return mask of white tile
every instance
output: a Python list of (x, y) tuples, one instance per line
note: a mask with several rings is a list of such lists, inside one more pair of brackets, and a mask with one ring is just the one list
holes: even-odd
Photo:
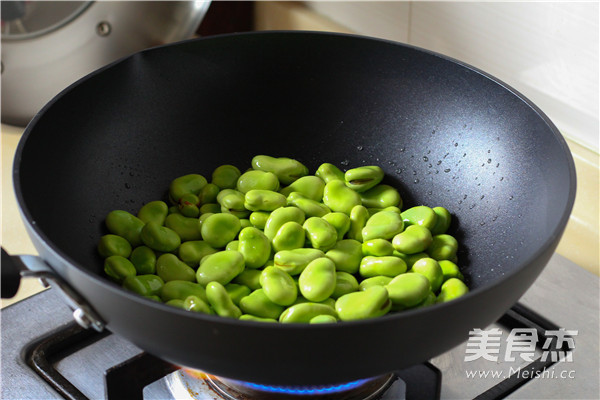
[(349, 27), (353, 31), (359, 34), (404, 42), (408, 40), (410, 2), (394, 1), (308, 1), (304, 3), (314, 11), (325, 16), (342, 25)]
[(449, 2), (411, 2), (409, 43), (439, 52), (471, 64), (503, 80), (537, 104), (566, 135), (598, 152), (598, 18), (598, 2), (581, 3), (511, 2), (496, 3), (478, 2), (461, 3)]

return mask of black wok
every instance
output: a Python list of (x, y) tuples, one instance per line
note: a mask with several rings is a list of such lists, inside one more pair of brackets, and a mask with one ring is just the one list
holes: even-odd
[[(106, 323), (106, 327), (147, 351), (172, 362), (222, 376), (261, 383), (294, 384), (333, 383), (377, 375), (427, 360), (466, 340), (469, 329), (486, 327), (513, 305), (538, 276), (558, 244), (574, 202), (575, 172), (571, 156), (559, 131), (537, 107), (513, 89), (484, 73), (447, 57), (396, 43), (347, 35), (289, 32), (271, 32), (229, 35), (189, 41), (148, 50), (116, 62), (80, 80), (52, 100), (28, 126), (18, 148), (14, 166), (14, 181), (17, 198), (28, 230), (42, 258), (90, 304)], [(388, 183), (400, 188), (406, 207), (421, 204), (447, 207), (454, 216), (450, 230), (461, 243), (459, 260), (472, 292), (454, 302), (366, 321), (320, 325), (281, 325), (239, 321), (192, 313), (159, 304), (123, 290), (104, 276), (95, 245), (104, 232), (103, 218), (113, 208), (135, 212), (146, 202), (164, 197), (171, 179), (191, 172), (209, 176), (215, 166), (226, 163), (245, 168), (256, 153), (297, 158), (313, 171), (324, 161), (344, 168), (376, 163), (386, 169)]]

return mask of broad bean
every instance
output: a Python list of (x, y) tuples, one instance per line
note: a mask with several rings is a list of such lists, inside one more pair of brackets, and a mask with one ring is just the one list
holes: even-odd
[(242, 314), (241, 310), (234, 304), (222, 283), (216, 282), (209, 282), (206, 286), (206, 296), (212, 308), (216, 313), (218, 315), (222, 317), (233, 318), (238, 319)]
[(207, 256), (201, 261), (196, 273), (196, 281), (202, 285), (206, 286), (209, 282), (217, 282), (224, 286), (228, 283), (243, 271), (245, 267), (245, 263), (243, 255), (238, 251), (224, 250)]
[(391, 303), (386, 288), (379, 286), (374, 286), (362, 291), (355, 292), (344, 295), (337, 299), (335, 306), (339, 319), (345, 321), (359, 320), (378, 317), (386, 314), (391, 309)]

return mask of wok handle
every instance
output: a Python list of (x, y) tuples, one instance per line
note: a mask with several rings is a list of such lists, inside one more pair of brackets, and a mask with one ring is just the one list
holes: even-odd
[(2, 266), (1, 270), (2, 285), (2, 298), (9, 298), (15, 295), (19, 287), (21, 278), (26, 277), (32, 277), (39, 278), (46, 287), (49, 286), (47, 282), (52, 282), (52, 286), (58, 290), (63, 296), (68, 304), (73, 310), (73, 317), (78, 324), (85, 328), (92, 328), (99, 332), (103, 330), (105, 323), (81, 295), (80, 295), (64, 280), (40, 257), (29, 255), (11, 256), (2, 247)]
[(20, 286), (21, 276), (21, 272), (24, 268), (24, 267), (18, 258), (10, 256), (3, 247), (1, 250), (1, 298), (11, 298), (15, 296)]

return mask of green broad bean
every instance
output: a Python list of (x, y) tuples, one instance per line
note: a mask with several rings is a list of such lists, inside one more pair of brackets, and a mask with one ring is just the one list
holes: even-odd
[(239, 303), (242, 298), (250, 294), (252, 290), (246, 286), (234, 283), (229, 283), (224, 286), (229, 296), (235, 305), (239, 306)]
[(199, 240), (203, 239), (200, 230), (200, 224), (198, 218), (187, 217), (181, 214), (171, 214), (166, 217), (165, 222), (165, 227), (170, 229), (176, 233), (179, 237), (181, 241)]
[(212, 174), (212, 178), (211, 182), (217, 186), (221, 189), (234, 189), (241, 174), (240, 170), (236, 167), (232, 165), (221, 165), (214, 170)]
[(271, 245), (270, 240), (266, 237), (262, 231), (254, 227), (248, 227), (241, 230), (239, 234), (239, 241), (238, 250), (242, 255), (245, 261), (245, 268), (258, 268), (263, 266), (269, 258), (271, 254)]
[(243, 255), (237, 251), (224, 250), (207, 256), (201, 261), (196, 273), (196, 281), (202, 285), (206, 286), (209, 282), (217, 282), (224, 286), (228, 283), (243, 271), (245, 267), (245, 263)]
[(201, 313), (206, 314), (215, 314), (209, 305), (209, 304), (200, 298), (192, 295), (187, 297), (183, 302), (183, 308), (187, 310)]
[(309, 323), (311, 324), (328, 323), (333, 323), (337, 322), (337, 320), (334, 316), (330, 315), (318, 315), (310, 319)]
[(337, 180), (345, 182), (345, 174), (336, 166), (332, 164), (328, 163), (322, 163), (316, 171), (315, 175), (320, 178), (326, 183), (328, 183), (333, 180)]
[(333, 261), (326, 257), (322, 257), (312, 261), (306, 267), (299, 276), (298, 283), (299, 290), (305, 298), (312, 302), (320, 302), (330, 297), (333, 293), (336, 287), (336, 267)]
[(262, 288), (254, 291), (240, 300), (240, 308), (245, 314), (249, 314), (263, 318), (267, 318), (278, 319), (284, 309), (284, 306), (279, 305), (271, 301)]
[(326, 257), (332, 260), (335, 264), (336, 270), (353, 274), (358, 272), (361, 260), (363, 256), (362, 251), (362, 246), (359, 241), (352, 239), (344, 239), (335, 243), (335, 245), (325, 253)]
[(225, 246), (225, 250), (233, 250), (238, 251), (239, 249), (239, 240), (234, 240), (230, 242)]
[(151, 201), (140, 208), (137, 214), (138, 218), (145, 223), (152, 221), (156, 222), (159, 225), (163, 225), (166, 218), (169, 212), (169, 206), (165, 202), (161, 201)]
[(217, 194), (216, 201), (219, 204), (221, 204), (223, 199), (224, 198), (229, 195), (233, 195), (231, 194), (237, 195), (242, 199), (242, 203), (243, 203), (244, 193), (242, 193), (234, 189), (223, 189)]
[(269, 190), (253, 189), (245, 193), (245, 199), (244, 206), (247, 210), (254, 211), (264, 211), (271, 212), (278, 208), (285, 206), (287, 201), (286, 196), (280, 193)]
[(238, 319), (242, 314), (240, 308), (234, 304), (225, 288), (221, 283), (214, 281), (207, 284), (205, 289), (207, 298), (210, 305), (217, 315), (224, 317)]
[(197, 195), (207, 183), (207, 181), (205, 177), (199, 174), (189, 174), (177, 178), (172, 181), (169, 188), (169, 198), (172, 204), (176, 205), (184, 194), (192, 194)]
[(424, 276), (429, 280), (431, 287), (431, 291), (436, 292), (439, 290), (443, 282), (443, 277), (444, 277), (442, 268), (436, 260), (432, 258), (422, 258), (414, 263), (411, 272), (420, 274)]
[(120, 236), (112, 234), (106, 234), (101, 237), (97, 247), (97, 249), (100, 255), (105, 258), (110, 256), (117, 255), (127, 258), (129, 257), (132, 251), (131, 244), (124, 238)]
[[(171, 252), (176, 250), (181, 245), (181, 240), (178, 234), (170, 228), (158, 225), (156, 222), (150, 221), (144, 225), (141, 231), (141, 239), (144, 245), (154, 250), (161, 252)], [(175, 213), (170, 215), (176, 215)]]
[(423, 252), (429, 247), (433, 240), (429, 229), (420, 225), (410, 225), (402, 232), (393, 237), (392, 244), (396, 251), (406, 254), (411, 254)]
[(385, 286), (389, 284), (392, 280), (393, 278), (388, 276), (384, 276), (382, 275), (380, 276), (376, 276), (362, 280), (359, 285), (358, 290), (363, 291), (373, 286)]
[(367, 240), (362, 243), (362, 252), (363, 256), (389, 256), (393, 254), (394, 250), (392, 243), (390, 241), (383, 239), (370, 239), (372, 240)]
[(200, 260), (207, 255), (216, 253), (218, 251), (212, 247), (206, 242), (202, 240), (190, 240), (182, 243), (178, 250), (178, 255), (180, 259), (192, 268), (196, 268), (199, 264)]
[(324, 257), (325, 253), (319, 249), (309, 248), (298, 248), (300, 249), (287, 250), (283, 250), (274, 254), (274, 266), (281, 269), (291, 275), (291, 276), (298, 275), (303, 271), (310, 262), (320, 257)]
[(450, 278), (442, 284), (441, 288), (436, 300), (436, 303), (442, 303), (450, 301), (460, 297), (466, 294), (469, 290), (467, 286), (460, 280), (456, 278)]
[(364, 242), (372, 239), (391, 239), (404, 230), (404, 223), (399, 213), (391, 211), (380, 211), (369, 218), (366, 222), (365, 226), (362, 230), (362, 236)]
[(166, 305), (182, 309), (185, 309), (184, 300), (178, 299), (173, 299), (166, 302), (165, 303)]
[(275, 174), (271, 172), (267, 172), (259, 170), (249, 170), (240, 176), (236, 184), (236, 189), (244, 194), (253, 189), (260, 189), (274, 191), (278, 191), (280, 186), (280, 182)]
[(240, 316), (239, 320), (262, 322), (278, 323), (277, 319), (269, 318), (263, 318), (248, 314), (244, 314)]
[(270, 216), (270, 212), (262, 211), (253, 211), (249, 216), (249, 221), (251, 225), (259, 229), (264, 230), (267, 221)]
[(198, 198), (201, 205), (213, 203), (217, 202), (216, 198), (221, 189), (219, 186), (213, 183), (207, 183), (201, 190), (198, 194)]
[(134, 266), (127, 258), (118, 255), (114, 255), (106, 258), (104, 262), (104, 272), (111, 278), (117, 282), (121, 283), (128, 277), (136, 275), (136, 270)]
[(378, 166), (363, 166), (355, 168), (346, 171), (344, 176), (346, 185), (357, 192), (365, 192), (380, 183), (384, 176), (384, 171)]
[(350, 215), (353, 208), (354, 207), (362, 204), (360, 195), (355, 191), (345, 185), (344, 181), (333, 180), (325, 185), (323, 196), (323, 202), (332, 212), (341, 212)]
[(223, 248), (229, 242), (236, 238), (241, 229), (241, 224), (238, 218), (231, 214), (221, 213), (217, 214), (214, 214), (205, 219), (201, 226), (201, 235), (204, 241), (205, 241), (211, 246), (215, 248)]
[(368, 207), (367, 210), (369, 211), (369, 215), (371, 216), (379, 212), (384, 211), (391, 211), (396, 213), (401, 214), (401, 209), (395, 206), (390, 206), (385, 208), (380, 208)]
[(207, 218), (214, 214), (217, 214), (221, 212), (219, 211), (216, 213), (205, 213), (200, 215), (198, 219), (198, 223), (201, 231), (202, 225)]
[(272, 242), (273, 251), (277, 252), (283, 250), (290, 250), (303, 247), (306, 235), (303, 226), (294, 221), (289, 221), (282, 225), (273, 239)]
[(351, 274), (346, 272), (340, 271), (336, 271), (336, 279), (335, 288), (332, 294), (331, 293), (331, 298), (336, 299), (346, 294), (359, 290), (359, 284), (356, 278)]
[(227, 189), (227, 193), (222, 196), (218, 197), (218, 201), (221, 206), (221, 212), (231, 214), (238, 218), (246, 218), (251, 212), (244, 207), (245, 197), (244, 193), (234, 190)]
[(296, 207), (282, 207), (273, 211), (268, 218), (264, 228), (264, 232), (267, 237), (272, 241), (279, 230), (286, 222), (293, 221), (299, 224), (303, 224), (305, 220), (305, 215), (303, 211)]
[(385, 286), (392, 304), (398, 309), (402, 309), (414, 307), (424, 300), (428, 295), (430, 291), (430, 282), (425, 276), (415, 273), (407, 273), (396, 276), (389, 284)]
[(393, 256), (382, 256), (378, 257), (374, 256), (366, 256), (360, 261), (359, 272), (360, 276), (364, 278), (369, 278), (381, 275), (391, 277), (395, 277), (407, 271), (406, 263), (401, 258)]
[(435, 225), (431, 228), (432, 235), (444, 234), (448, 229), (450, 225), (451, 221), (451, 214), (446, 208), (437, 206), (432, 209), (436, 215), (436, 221)]
[(379, 286), (373, 286), (363, 291), (355, 292), (344, 295), (337, 299), (335, 306), (339, 319), (343, 321), (361, 320), (378, 317), (386, 314), (391, 309), (391, 303), (386, 288)]
[(384, 184), (380, 184), (364, 192), (360, 193), (361, 202), (365, 207), (374, 208), (385, 208), (394, 206), (395, 207), (402, 208), (402, 204), (403, 204), (401, 196), (395, 188), (389, 185)]
[(142, 229), (144, 226), (144, 222), (135, 216), (128, 212), (123, 210), (114, 210), (109, 212), (105, 220), (106, 227), (110, 233), (123, 237), (130, 243), (133, 248), (141, 244), (142, 244), (141, 233)]
[(203, 215), (207, 213), (217, 213), (221, 212), (221, 205), (217, 203), (207, 203), (201, 205), (199, 211), (201, 215)]
[(325, 220), (318, 217), (310, 217), (304, 222), (303, 227), (306, 233), (306, 237), (313, 248), (326, 251), (335, 245), (337, 238), (337, 230)]
[(458, 242), (447, 233), (451, 223), (451, 214), (446, 208), (421, 205), (402, 211), (403, 201), (397, 189), (383, 183), (384, 171), (378, 166), (360, 166), (343, 171), (333, 164), (322, 163), (313, 176), (299, 160), (258, 155), (252, 159), (252, 167), (242, 172), (234, 165), (221, 165), (213, 171), (210, 184), (201, 174), (187, 174), (171, 181), (165, 199), (145, 203), (135, 214), (122, 210), (110, 211), (105, 221), (108, 231), (98, 240), (97, 251), (104, 259), (105, 274), (125, 289), (157, 301), (186, 310), (244, 320), (290, 323), (328, 323), (377, 317), (386, 313), (422, 307), (451, 300), (469, 291), (457, 263)]
[(254, 169), (257, 170), (274, 173), (282, 184), (287, 185), (291, 184), (300, 178), (304, 177), (309, 173), (308, 168), (298, 161), (287, 157), (281, 157), (277, 158), (264, 155), (258, 155), (252, 158), (251, 164)]
[(458, 249), (458, 242), (453, 236), (446, 234), (433, 235), (432, 242), (427, 251), (431, 258), (438, 260), (453, 260), (456, 256)]
[(369, 214), (367, 208), (361, 205), (353, 207), (349, 215), (350, 221), (350, 227), (346, 237), (362, 242), (363, 241), (362, 234), (362, 230), (366, 223), (369, 218)]
[(312, 302), (304, 297), (300, 294), (299, 294), (296, 300), (293, 305), (304, 303), (322, 304), (332, 308), (333, 310), (335, 307), (335, 299), (331, 297), (319, 302)]
[(143, 274), (145, 275), (129, 276), (124, 279), (122, 284), (123, 288), (141, 295), (144, 296), (154, 296), (159, 295), (165, 282), (158, 275), (150, 274)]
[(431, 291), (430, 291), (427, 297), (420, 303), (416, 306), (414, 307), (417, 308), (422, 308), (435, 304), (437, 299), (436, 294)]
[(405, 226), (418, 225), (426, 228), (431, 231), (436, 224), (437, 220), (437, 214), (430, 207), (421, 205), (422, 206), (418, 206), (412, 207), (402, 212), (401, 215), (404, 221)]
[(155, 274), (156, 270), (156, 261), (157, 257), (155, 252), (147, 246), (137, 246), (131, 253), (129, 259), (133, 264), (135, 268), (138, 275)]
[(337, 314), (335, 309), (327, 305), (313, 302), (302, 302), (289, 307), (279, 315), (279, 323), (308, 323), (315, 317), (322, 315), (329, 315), (337, 319)]
[(331, 212), (321, 216), (325, 220), (335, 228), (337, 233), (337, 241), (342, 240), (350, 228), (350, 217), (344, 213), (336, 212)]
[(200, 205), (200, 201), (199, 197), (193, 194), (185, 194), (180, 198), (178, 203), (179, 213), (186, 217), (190, 217), (197, 218), (200, 213), (199, 207)]
[(261, 288), (260, 279), (261, 273), (262, 275), (262, 270), (254, 269), (245, 269), (232, 280), (232, 282), (237, 284), (249, 287), (253, 291)]
[(188, 281), (176, 280), (165, 282), (160, 291), (160, 297), (163, 302), (166, 302), (173, 299), (185, 300), (188, 296), (196, 296), (206, 302), (208, 301), (204, 287), (197, 283)]
[(308, 176), (304, 176), (298, 179), (286, 187), (282, 188), (279, 192), (286, 197), (293, 192), (296, 192), (301, 194), (306, 198), (310, 199), (314, 201), (320, 202), (323, 196), (324, 186), (325, 188), (325, 183), (322, 179), (317, 176), (310, 175)]
[(426, 253), (422, 252), (411, 254), (407, 254), (401, 253), (395, 250), (394, 251), (393, 255), (401, 258), (405, 261), (407, 265), (407, 269), (410, 270), (416, 261), (417, 261), (423, 258), (427, 258), (430, 256)]
[(195, 271), (188, 265), (182, 261), (175, 255), (170, 253), (160, 255), (156, 262), (156, 274), (162, 278), (166, 282), (174, 280), (195, 281), (196, 277)]
[(272, 266), (267, 266), (262, 272), (260, 276), (260, 283), (265, 294), (273, 303), (283, 306), (288, 306), (292, 304), (296, 301), (298, 290), (296, 283), (289, 274), (279, 268)]
[(443, 275), (443, 280), (444, 282), (451, 278), (456, 278), (464, 282), (464, 277), (459, 268), (454, 262), (447, 260), (439, 260), (438, 263), (442, 269)]
[(324, 204), (314, 200), (308, 198), (298, 192), (291, 192), (288, 196), (285, 203), (289, 206), (294, 206), (298, 208), (303, 211), (306, 217), (321, 217), (331, 212), (331, 210)]

